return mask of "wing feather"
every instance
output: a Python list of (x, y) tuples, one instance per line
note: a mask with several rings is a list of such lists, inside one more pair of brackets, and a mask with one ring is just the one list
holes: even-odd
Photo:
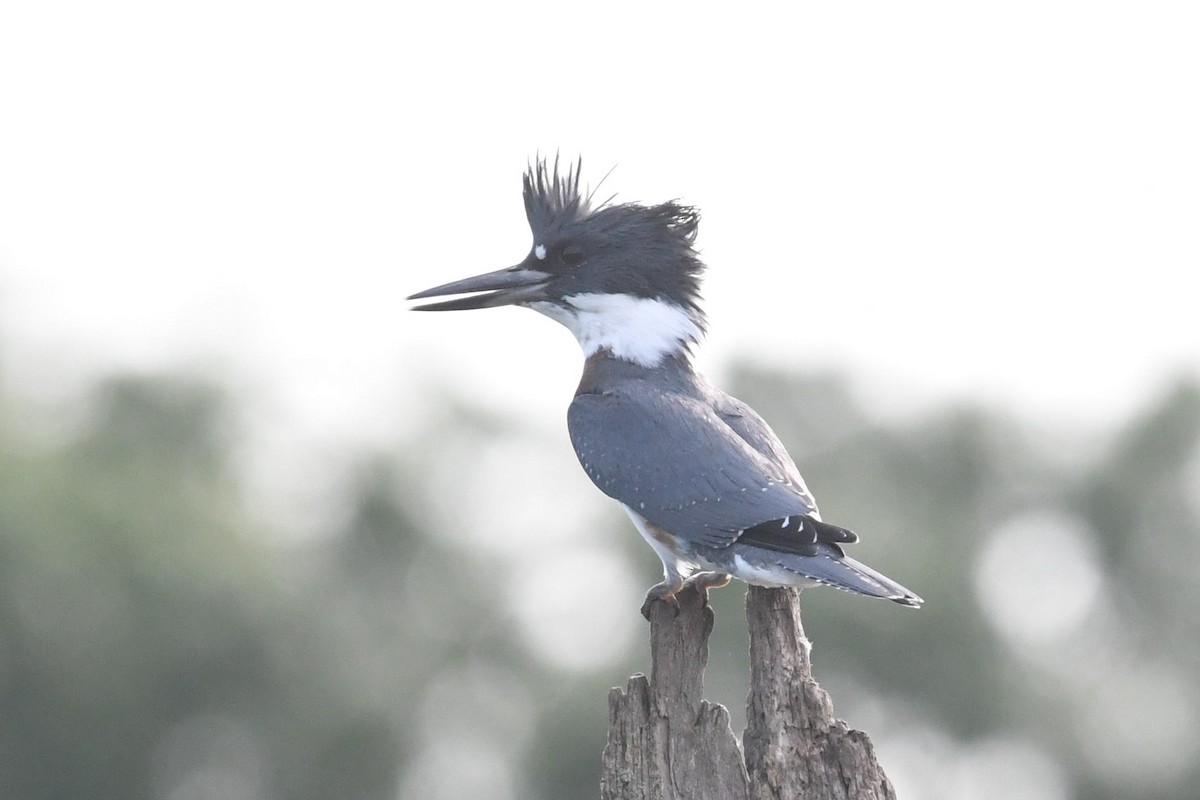
[[(724, 548), (738, 539), (743, 532), (765, 522), (801, 515), (816, 515), (816, 506), (782, 446), (761, 419), (721, 414), (705, 398), (670, 392), (639, 392), (636, 398), (618, 391), (579, 394), (568, 411), (568, 424), (574, 448), (587, 474), (600, 489), (655, 524), (690, 542)], [(736, 418), (743, 431), (730, 422)]]

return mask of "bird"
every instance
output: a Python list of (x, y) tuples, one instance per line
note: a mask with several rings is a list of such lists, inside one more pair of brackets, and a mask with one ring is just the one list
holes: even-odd
[(604, 494), (616, 500), (663, 564), (663, 580), (649, 589), (640, 611), (648, 618), (655, 600), (678, 606), (677, 594), (689, 585), (707, 601), (707, 590), (727, 585), (733, 576), (755, 586), (808, 588), (821, 585), (918, 608), (923, 598), (845, 553), (844, 546), (859, 541), (854, 531), (823, 521), (815, 499), (780, 439), (752, 407), (712, 386), (693, 366), (694, 350), (707, 330), (699, 288), (705, 268), (695, 244), (700, 217), (698, 209), (675, 200), (654, 204), (595, 200), (596, 190), (582, 191), (582, 158), (561, 168), (557, 156), (531, 161), (522, 179), (524, 207), (532, 235), (532, 247), (518, 265), (433, 287), (407, 297), (409, 301), (448, 296), (458, 297), (414, 306), (416, 311), (445, 311), (517, 306), (532, 309), (565, 326), (577, 339), (585, 356), (582, 376), (567, 412), (569, 437), (585, 473)]

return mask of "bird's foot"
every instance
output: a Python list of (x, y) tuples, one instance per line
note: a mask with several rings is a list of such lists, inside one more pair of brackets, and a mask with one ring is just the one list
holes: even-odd
[(715, 571), (703, 571), (690, 576), (684, 583), (684, 588), (692, 588), (700, 594), (703, 606), (708, 604), (708, 590), (712, 589), (721, 588), (729, 584), (732, 577), (726, 573)]
[(708, 590), (726, 586), (731, 580), (731, 575), (722, 572), (707, 571), (694, 574), (685, 580), (680, 579), (675, 582), (665, 581), (649, 588), (641, 608), (642, 615), (649, 621), (652, 605), (657, 601), (661, 601), (671, 606), (677, 616), (680, 610), (679, 601), (677, 596), (680, 591), (691, 589), (699, 594), (702, 606), (708, 605)]
[(652, 587), (648, 590), (641, 608), (641, 614), (649, 621), (651, 617), (651, 608), (656, 601), (661, 601), (673, 607), (676, 616), (679, 612), (679, 605), (676, 595), (684, 586), (684, 581), (681, 579), (674, 582), (664, 581)]

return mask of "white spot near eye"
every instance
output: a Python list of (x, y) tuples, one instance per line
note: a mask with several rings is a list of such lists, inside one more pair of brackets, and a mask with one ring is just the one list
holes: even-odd
[(547, 254), (546, 247), (542, 244), (537, 244), (534, 249), (534, 254), (538, 260), (545, 260)]

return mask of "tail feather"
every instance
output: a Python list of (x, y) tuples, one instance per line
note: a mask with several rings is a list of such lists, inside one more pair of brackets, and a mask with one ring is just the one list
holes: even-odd
[(864, 595), (886, 599), (909, 607), (918, 608), (924, 603), (923, 599), (905, 587), (870, 567), (847, 556), (819, 556), (801, 559), (804, 563), (798, 565), (797, 571), (826, 585)]
[(815, 555), (800, 555), (751, 547), (741, 548), (735, 553), (733, 574), (749, 583), (772, 586), (801, 586), (819, 584), (866, 596), (890, 600), (899, 604), (916, 608), (924, 602), (922, 598), (898, 583), (868, 566), (843, 554), (841, 548), (831, 544), (817, 543)]

